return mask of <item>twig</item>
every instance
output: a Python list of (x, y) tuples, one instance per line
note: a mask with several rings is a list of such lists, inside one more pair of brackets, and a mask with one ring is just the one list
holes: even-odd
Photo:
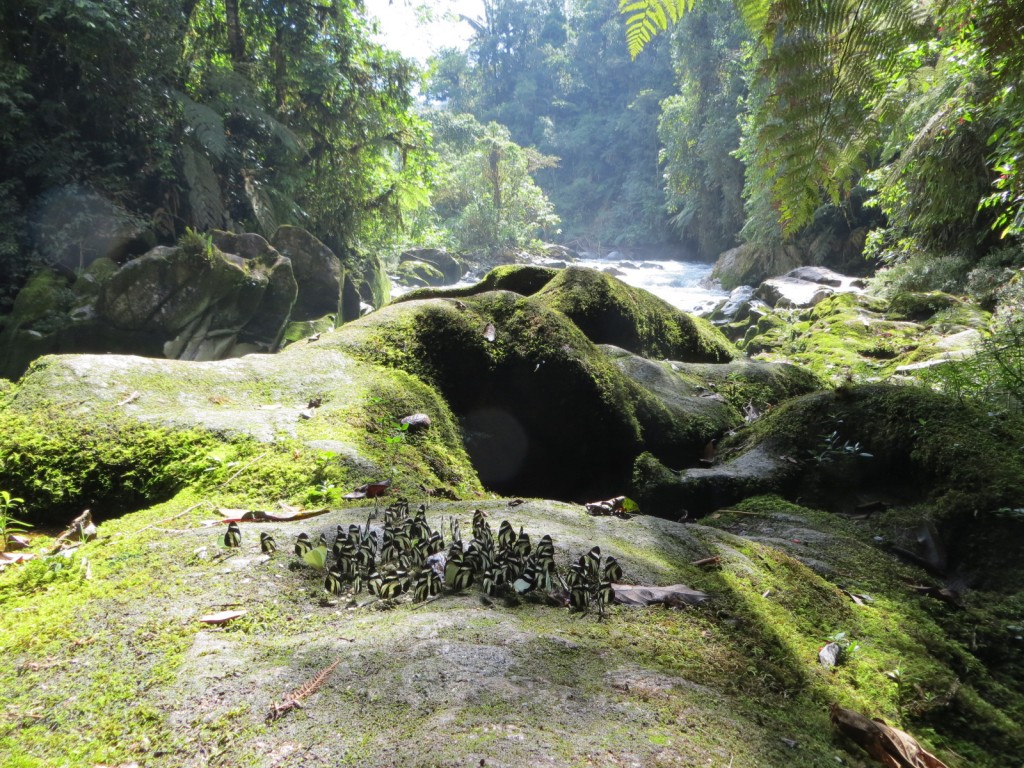
[(253, 464), (260, 460), (269, 454), (268, 450), (248, 462), (240, 468), (230, 477), (218, 486), (217, 486), (216, 490), (221, 490), (235, 479)]
[[(171, 517), (154, 523), (132, 532), (135, 535), (180, 518), (186, 515), (205, 504), (211, 504), (213, 503), (207, 500), (203, 500), (187, 508), (183, 511)], [(130, 534), (121, 534), (125, 536)]]

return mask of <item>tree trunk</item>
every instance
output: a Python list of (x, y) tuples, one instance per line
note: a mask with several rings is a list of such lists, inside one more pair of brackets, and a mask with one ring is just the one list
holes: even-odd
[(245, 62), (245, 43), (239, 15), (239, 0), (225, 0), (225, 12), (228, 37), (229, 51), (233, 64), (237, 65)]
[(284, 111), (287, 89), (286, 79), (287, 75), (287, 65), (284, 50), (284, 28), (279, 26), (275, 32), (275, 38), (271, 48), (272, 57), (274, 62), (275, 72), (274, 76), (276, 105), (278, 111)]

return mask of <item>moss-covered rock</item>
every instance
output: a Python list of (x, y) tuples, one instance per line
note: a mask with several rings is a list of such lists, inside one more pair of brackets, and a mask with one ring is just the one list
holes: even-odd
[(787, 360), (805, 366), (822, 378), (837, 384), (846, 381), (880, 381), (896, 374), (911, 373), (963, 353), (971, 347), (967, 336), (955, 337), (967, 330), (980, 334), (988, 323), (988, 314), (969, 304), (957, 301), (920, 323), (899, 319), (906, 315), (889, 316), (887, 302), (868, 295), (841, 294), (828, 298), (808, 310), (781, 310), (760, 318), (755, 330), (749, 330), (741, 345), (746, 353), (768, 360)]
[(535, 295), (534, 300), (566, 314), (595, 344), (612, 344), (648, 358), (665, 358), (690, 362), (726, 362), (739, 356), (732, 344), (706, 320), (688, 315), (642, 289), (634, 288), (607, 274), (590, 269), (571, 267), (561, 271)]
[[(360, 593), (351, 604), (323, 592), (324, 573), (294, 559), (289, 546), (299, 531), (332, 538), (337, 526), (363, 525), (373, 507), (358, 507), (299, 522), (242, 522), (240, 549), (227, 552), (204, 497), (219, 505), (222, 497), (182, 494), (165, 504), (105, 523), (75, 557), (43, 560), (0, 573), (0, 684), (11, 712), (48, 712), (0, 735), (0, 759), (10, 765), (79, 767), (136, 762), (159, 768), (203, 763), (216, 740), (220, 763), (264, 768), (291, 763), (429, 768), (439, 765), (574, 766), (588, 764), (785, 766), (868, 765), (862, 752), (830, 727), (827, 708), (834, 702), (905, 728), (947, 763), (991, 768), (1014, 765), (1024, 746), (1018, 724), (1023, 714), (1019, 655), (994, 612), (1015, 610), (986, 596), (965, 612), (907, 590), (928, 576), (872, 546), (872, 529), (771, 497), (755, 498), (698, 526), (639, 516), (629, 521), (589, 517), (580, 506), (530, 500), (510, 510), (506, 501), (430, 502), (426, 520), (439, 531), (455, 518), (467, 532), (476, 507), (487, 513), (494, 529), (503, 518), (533, 537), (552, 535), (558, 572), (595, 544), (621, 564), (627, 584), (685, 584), (710, 594), (711, 602), (678, 610), (612, 607), (605, 618), (571, 613), (536, 596), (484, 601), (476, 587), (413, 606), (407, 598), (385, 603)], [(317, 690), (277, 721), (265, 721), (271, 706), (336, 662)], [(835, 638), (847, 647), (840, 665), (828, 670), (818, 662), (818, 649)], [(227, 604), (246, 612), (223, 627), (208, 627), (197, 619)], [(279, 550), (269, 558), (260, 554), (259, 533), (273, 533)], [(717, 568), (700, 568), (693, 560), (719, 557)]]
[(68, 323), (67, 313), (74, 301), (68, 278), (49, 269), (43, 269), (31, 277), (22, 289), (18, 292), (7, 327), (13, 330), (33, 331), (39, 334), (45, 334), (61, 328)]
[(415, 287), (442, 286), (445, 282), (445, 275), (434, 265), (424, 261), (408, 260), (400, 263), (397, 272), (397, 279), (402, 286)]
[(897, 294), (889, 301), (888, 310), (889, 314), (895, 318), (919, 322), (930, 319), (938, 312), (951, 309), (966, 302), (950, 294), (938, 291), (930, 292), (902, 292)]
[(431, 285), (451, 284), (459, 281), (465, 271), (465, 266), (462, 261), (443, 249), (433, 248), (416, 248), (403, 252), (400, 256), (400, 266), (406, 262), (424, 262), (432, 266), (442, 274), (441, 283), (427, 283)]
[[(49, 357), (39, 361), (14, 389), (6, 394), (0, 412), (0, 486), (25, 499), (33, 521), (59, 520), (88, 506), (98, 515), (114, 514), (158, 501), (184, 485), (215, 487), (226, 481), (238, 499), (270, 506), (283, 499), (312, 504), (339, 499), (340, 493), (372, 480), (391, 478), (397, 492), (430, 487), (451, 494), (475, 494), (480, 486), (465, 454), (453, 415), (436, 391), (405, 373), (360, 362), (323, 345), (301, 343), (275, 356), (257, 356), (210, 363), (192, 363), (110, 355)], [(402, 417), (419, 412), (431, 415), (432, 427), (411, 436), (396, 425)]]
[[(925, 560), (932, 540), (947, 554), (933, 566), (947, 572), (960, 571), (976, 582), (1020, 580), (1019, 569), (997, 567), (1013, 559), (1024, 541), (1024, 516), (1013, 513), (1024, 493), (1024, 425), (1014, 420), (994, 417), (920, 387), (871, 385), (813, 394), (789, 400), (720, 444), (717, 467), (670, 472), (646, 458), (636, 469), (637, 494), (650, 512), (678, 518), (681, 508), (702, 512), (768, 490), (803, 499), (816, 506), (846, 513), (858, 513), (862, 505), (875, 510), (877, 500), (904, 510), (887, 518), (889, 539)], [(938, 533), (921, 538), (918, 527), (926, 520)]]
[(648, 449), (669, 462), (695, 461), (706, 442), (736, 424), (737, 415), (729, 407), (696, 397), (691, 408), (678, 407), (671, 397), (640, 385), (561, 313), (552, 309), (541, 295), (529, 298), (507, 291), (492, 291), (456, 299), (409, 300), (395, 303), (331, 334), (330, 341), (361, 357), (399, 367), (433, 383), (443, 394), (463, 424), (468, 449), (485, 485), (496, 491), (577, 499), (619, 494), (626, 485), (634, 456)]
[(459, 288), (421, 288), (399, 297), (396, 301), (407, 301), (431, 298), (458, 298), (477, 295), (489, 291), (501, 290), (514, 292), (524, 296), (531, 296), (543, 288), (558, 272), (554, 269), (530, 265), (502, 265), (492, 269), (476, 284)]

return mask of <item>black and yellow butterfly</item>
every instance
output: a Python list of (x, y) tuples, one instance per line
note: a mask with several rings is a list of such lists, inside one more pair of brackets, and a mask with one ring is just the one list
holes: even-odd
[(486, 540), (493, 541), (493, 534), (486, 520), (486, 513), (478, 509), (474, 511), (473, 522), (473, 538), (482, 542)]
[(537, 586), (538, 576), (538, 570), (534, 561), (530, 561), (524, 569), (521, 575), (512, 582), (512, 586), (516, 593), (523, 594), (532, 590)]
[(427, 552), (431, 555), (441, 552), (444, 548), (444, 542), (443, 537), (439, 531), (432, 531), (427, 544)]
[(236, 548), (240, 547), (241, 541), (241, 536), (240, 529), (237, 522), (230, 522), (224, 536), (224, 546), (231, 548)]
[(410, 578), (407, 571), (403, 569), (394, 569), (385, 575), (381, 583), (379, 596), (383, 599), (391, 599), (399, 596), (408, 590)]
[(621, 567), (614, 556), (608, 556), (605, 560), (603, 575), (603, 581), (615, 583), (621, 583), (623, 579), (623, 572)]
[(261, 532), (261, 552), (268, 555), (273, 554), (276, 550), (276, 543), (273, 537), (270, 533), (263, 531), (265, 532)]
[(503, 520), (499, 527), (498, 540), (498, 550), (510, 550), (516, 542), (516, 534), (511, 524), (507, 520)]
[(449, 556), (446, 563), (444, 575), (445, 583), (450, 590), (458, 592), (468, 588), (472, 585), (474, 576), (472, 568), (463, 554), (460, 551), (457, 555)]
[(345, 560), (355, 562), (356, 556), (356, 549), (352, 541), (346, 535), (339, 535), (335, 541), (332, 549), (332, 553), (339, 562)]
[(517, 538), (512, 547), (517, 556), (524, 559), (530, 555), (532, 547), (529, 535), (521, 528)]
[(606, 607), (612, 604), (614, 600), (614, 590), (612, 586), (612, 582), (607, 580), (602, 580), (597, 591), (597, 601), (599, 612), (602, 616)]
[(601, 551), (599, 546), (594, 546), (585, 557), (581, 556), (580, 560), (584, 563), (586, 577), (591, 584), (596, 584), (599, 578), (601, 558)]
[(505, 585), (503, 574), (498, 568), (490, 567), (484, 573), (482, 579), (482, 588), (487, 595), (492, 597), (496, 596), (501, 592)]
[(297, 556), (301, 557), (312, 548), (312, 544), (307, 533), (301, 532), (297, 538), (294, 547), (294, 552)]
[(408, 502), (404, 500), (398, 500), (387, 507), (384, 511), (384, 522), (387, 523), (399, 522), (408, 517)]
[(577, 611), (586, 611), (589, 605), (590, 597), (590, 591), (584, 584), (580, 584), (571, 587), (569, 592), (570, 604), (571, 609)]
[(377, 597), (381, 597), (382, 588), (384, 579), (378, 571), (372, 571), (367, 578), (367, 586), (370, 593)]
[(335, 567), (328, 572), (325, 578), (324, 587), (327, 592), (336, 596), (341, 594), (344, 588), (344, 581), (346, 580), (342, 572)]
[(413, 593), (413, 598), (414, 602), (422, 602), (441, 593), (442, 588), (441, 579), (433, 569), (428, 567), (420, 571), (416, 577)]

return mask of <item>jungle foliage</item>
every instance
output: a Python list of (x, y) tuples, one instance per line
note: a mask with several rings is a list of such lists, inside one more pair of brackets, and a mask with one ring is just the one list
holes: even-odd
[(864, 246), (867, 221), (856, 222), (856, 200), (869, 196), (887, 224), (867, 239), (868, 253), (891, 263), (925, 254), (925, 260), (952, 255), (969, 266), (1017, 241), (1024, 227), (1024, 174), (1020, 172), (1022, 103), (1015, 86), (1024, 72), (1019, 33), (1024, 17), (1024, 3), (968, 0), (803, 3), (795, 0), (622, 0), (627, 42), (634, 57), (661, 31), (672, 27), (681, 95), (665, 101), (660, 130), (665, 150), (670, 201), (679, 212), (676, 219), (686, 235), (708, 245), (737, 232), (735, 161), (742, 161), (745, 213), (740, 239), (770, 254), (782, 243), (795, 240), (820, 218), (823, 204), (848, 218), (851, 248)]
[(674, 80), (667, 45), (659, 44), (642, 60), (631, 66), (614, 5), (598, 0), (484, 0), (484, 18), (470, 21), (475, 33), (467, 51), (444, 50), (433, 58), (425, 95), (454, 114), (469, 113), (482, 123), (496, 122), (508, 127), (512, 141), (558, 159), (558, 164), (539, 171), (537, 182), (554, 204), (562, 222), (562, 239), (586, 248), (626, 243), (655, 243), (673, 240), (664, 206), (657, 128), (661, 100), (672, 93)]
[(173, 242), (184, 230), (239, 227), (267, 234), (283, 223), (302, 224), (337, 249), (374, 239), (398, 223), (403, 208), (421, 202), (426, 127), (410, 110), (415, 71), (407, 61), (369, 41), (369, 26), (356, 4), (337, 0), (79, 0), (60, 2), (13, 0), (0, 6), (0, 255), (4, 285), (15, 286), (38, 261), (75, 270), (99, 255), (131, 256), (158, 242)]
[(554, 236), (559, 220), (550, 201), (534, 181), (533, 174), (557, 164), (557, 158), (544, 155), (531, 147), (523, 147), (512, 141), (508, 128), (495, 122), (483, 126), (470, 114), (455, 114), (447, 110), (431, 110), (426, 115), (432, 129), (436, 159), (432, 171), (433, 189), (430, 208), (418, 213), (409, 235), (420, 244), (449, 246), (459, 251), (483, 253), (536, 246), (541, 236), (548, 239)]

